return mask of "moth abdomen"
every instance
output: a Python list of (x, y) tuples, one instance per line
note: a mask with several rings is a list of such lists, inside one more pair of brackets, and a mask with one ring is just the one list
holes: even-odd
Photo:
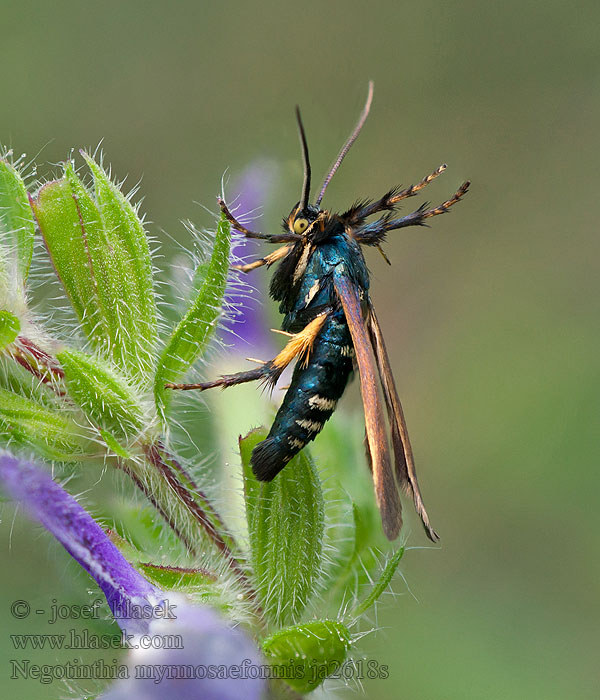
[(280, 472), (293, 457), (319, 434), (325, 423), (331, 416), (346, 386), (353, 367), (352, 354), (352, 341), (347, 326), (338, 312), (329, 319), (315, 341), (308, 365), (304, 367), (301, 362), (295, 368), (290, 386), (278, 411), (268, 437), (254, 448), (251, 459), (252, 471), (259, 480), (270, 481)]

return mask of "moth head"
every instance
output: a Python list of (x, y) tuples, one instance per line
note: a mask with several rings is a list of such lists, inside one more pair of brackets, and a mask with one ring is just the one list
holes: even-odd
[(289, 215), (284, 221), (284, 228), (295, 234), (302, 235), (307, 234), (312, 224), (317, 218), (320, 212), (319, 208), (312, 205), (307, 205), (303, 209), (299, 201), (292, 209)]

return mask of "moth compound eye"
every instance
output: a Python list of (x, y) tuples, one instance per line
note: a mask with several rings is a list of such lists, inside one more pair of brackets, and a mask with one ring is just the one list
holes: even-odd
[(309, 224), (308, 220), (304, 218), (298, 218), (294, 220), (293, 228), (295, 233), (301, 234), (308, 228)]

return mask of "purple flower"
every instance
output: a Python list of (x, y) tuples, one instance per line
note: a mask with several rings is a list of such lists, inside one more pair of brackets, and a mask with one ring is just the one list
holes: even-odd
[[(248, 227), (255, 230), (259, 230), (263, 224), (263, 211), (274, 185), (277, 175), (278, 167), (273, 161), (265, 160), (254, 160), (235, 181), (231, 189), (230, 200), (236, 216), (242, 223), (247, 223)], [(240, 237), (232, 246), (232, 255), (246, 255), (258, 252), (260, 245), (259, 241)]]
[(114, 616), (121, 627), (131, 633), (147, 633), (153, 608), (160, 605), (165, 599), (164, 593), (149, 582), (134, 569), (109, 539), (103, 530), (73, 497), (61, 487), (42, 469), (3, 453), (0, 457), (0, 480), (6, 492), (16, 501), (21, 503), (28, 513), (52, 533), (78, 563), (93, 577), (103, 592)]
[[(130, 565), (101, 528), (74, 498), (61, 487), (42, 469), (6, 454), (0, 454), (0, 480), (6, 492), (57, 538), (69, 553), (95, 580), (102, 590), (114, 615), (122, 628), (133, 637), (128, 662), (130, 671), (128, 679), (120, 681), (103, 696), (106, 700), (149, 700), (167, 698), (171, 700), (235, 700), (240, 697), (259, 700), (265, 686), (260, 677), (260, 659), (256, 646), (239, 630), (231, 629), (213, 610), (191, 606), (183, 596), (164, 592), (150, 583)], [(151, 649), (143, 649), (141, 634), (151, 641)]]
[(102, 699), (109, 700), (235, 700), (242, 697), (249, 700), (258, 700), (262, 697), (265, 683), (260, 677), (265, 671), (255, 647), (241, 631), (227, 627), (213, 610), (185, 605), (177, 606), (177, 620), (154, 620), (150, 629), (153, 639), (176, 641), (179, 648), (163, 649), (140, 649), (132, 651), (129, 660), (129, 678), (117, 682)]
[[(267, 353), (273, 348), (268, 331), (268, 324), (264, 312), (264, 295), (266, 288), (265, 267), (249, 273), (248, 279), (242, 272), (240, 280), (229, 287), (224, 298), (225, 305), (237, 310), (232, 314), (233, 320), (225, 325), (230, 331), (234, 349), (242, 354), (248, 354), (250, 348)], [(258, 160), (250, 164), (236, 180), (228, 196), (235, 216), (251, 229), (260, 231), (263, 224), (262, 210), (267, 202), (276, 180), (278, 168), (272, 161)], [(265, 244), (234, 233), (231, 252), (231, 260), (248, 262), (267, 253), (270, 249), (264, 250)], [(260, 299), (253, 295), (250, 285), (254, 286), (258, 291)]]

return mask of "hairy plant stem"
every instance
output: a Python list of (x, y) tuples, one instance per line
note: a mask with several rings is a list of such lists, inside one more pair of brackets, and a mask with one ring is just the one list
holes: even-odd
[[(191, 516), (200, 526), (225, 559), (249, 597), (254, 602), (257, 613), (262, 613), (258, 605), (256, 593), (241, 562), (234, 553), (238, 548), (233, 537), (227, 531), (221, 518), (210, 503), (204, 493), (198, 488), (193, 479), (175, 457), (169, 454), (161, 443), (157, 442), (143, 447), (148, 459)], [(176, 528), (163, 507), (136, 477), (135, 481), (192, 553), (199, 554), (197, 544)]]
[(65, 392), (56, 386), (56, 381), (64, 379), (64, 372), (56, 359), (40, 348), (32, 341), (25, 337), (20, 335), (8, 351), (11, 357), (19, 364), (38, 379), (42, 383), (47, 385), (59, 396), (66, 396)]

